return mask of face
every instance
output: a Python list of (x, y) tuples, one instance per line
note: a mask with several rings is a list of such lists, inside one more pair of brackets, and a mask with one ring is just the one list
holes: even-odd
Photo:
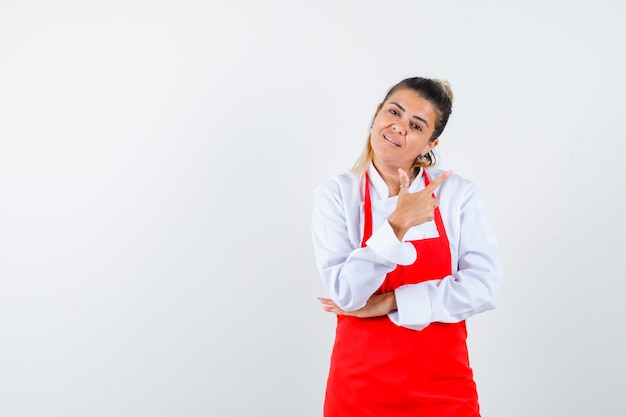
[(371, 145), (374, 153), (373, 160), (375, 166), (379, 169), (394, 171), (401, 167), (408, 172), (417, 157), (426, 154), (437, 145), (438, 140), (430, 141), (437, 119), (437, 113), (430, 102), (411, 90), (402, 89), (393, 93), (378, 109), (373, 122), (371, 132)]

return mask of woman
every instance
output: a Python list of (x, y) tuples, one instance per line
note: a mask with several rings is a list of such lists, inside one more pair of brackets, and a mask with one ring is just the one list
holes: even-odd
[(376, 111), (365, 148), (351, 172), (335, 176), (319, 186), (315, 193), (312, 229), (317, 264), (330, 297), (320, 299), (325, 310), (336, 314), (338, 319), (324, 406), (325, 417), (400, 416), (479, 417), (478, 399), (467, 352), (465, 318), (493, 308), (501, 285), (502, 273), (497, 245), (482, 202), (473, 184), (457, 175), (432, 168), (436, 162), (433, 152), (451, 114), (453, 95), (447, 82), (416, 77), (406, 79), (391, 88)]

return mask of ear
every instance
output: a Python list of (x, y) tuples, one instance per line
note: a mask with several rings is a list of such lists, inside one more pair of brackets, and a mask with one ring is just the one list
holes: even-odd
[(383, 105), (381, 102), (377, 107), (374, 116), (373, 115), (372, 120), (370, 126), (370, 130), (373, 126), (373, 124), (375, 119), (377, 115), (380, 111)]
[(438, 138), (434, 138), (436, 139), (431, 140), (426, 144), (422, 153), (423, 156), (432, 150), (437, 146), (439, 142)]

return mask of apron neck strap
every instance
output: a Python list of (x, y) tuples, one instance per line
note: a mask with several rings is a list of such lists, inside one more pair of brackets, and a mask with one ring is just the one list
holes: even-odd
[(371, 202), (369, 182), (369, 176), (366, 171), (364, 178), (365, 195), (364, 200), (364, 227), (363, 238), (361, 243), (361, 247), (366, 247), (366, 241), (371, 237), (372, 233), (372, 217)]

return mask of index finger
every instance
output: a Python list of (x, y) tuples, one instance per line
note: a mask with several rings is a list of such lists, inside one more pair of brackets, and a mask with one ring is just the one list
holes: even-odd
[(433, 193), (436, 188), (440, 185), (448, 178), (449, 178), (453, 171), (449, 170), (432, 180), (428, 186), (424, 188), (424, 191), (428, 193)]

